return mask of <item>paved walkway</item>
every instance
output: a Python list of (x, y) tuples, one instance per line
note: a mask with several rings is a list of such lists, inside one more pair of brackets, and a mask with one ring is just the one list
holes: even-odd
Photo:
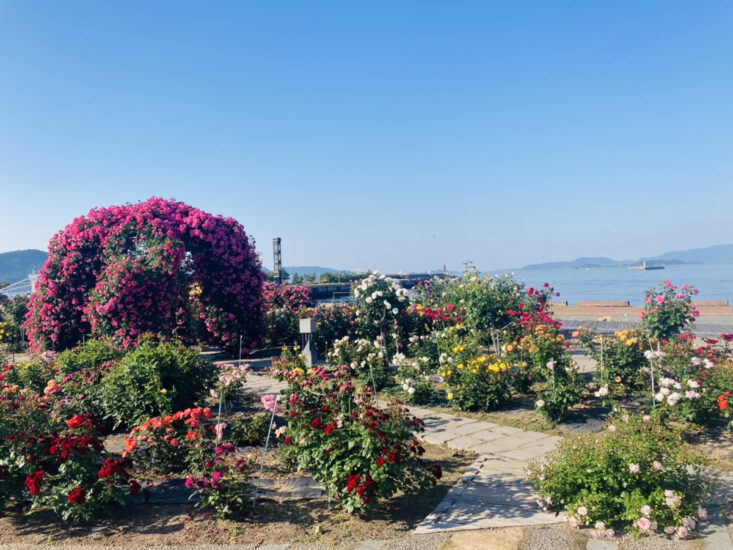
[(429, 443), (444, 444), (455, 449), (474, 452), (480, 455), (440, 504), (415, 530), (415, 534), (499, 527), (522, 526), (565, 522), (565, 517), (545, 512), (537, 505), (535, 492), (524, 477), (529, 461), (540, 458), (560, 441), (559, 437), (432, 411), (428, 409), (414, 408), (410, 411), (425, 421), (425, 431), (420, 437)]
[[(556, 317), (562, 324), (562, 329), (568, 332), (576, 330), (581, 326), (592, 329), (599, 334), (611, 334), (616, 331), (637, 328), (640, 323), (639, 319), (633, 318), (613, 318), (610, 320), (601, 321), (596, 318), (582, 318)], [(733, 318), (722, 318), (718, 319), (708, 319), (696, 322), (692, 331), (695, 334), (702, 336), (719, 336), (720, 334), (733, 332)]]

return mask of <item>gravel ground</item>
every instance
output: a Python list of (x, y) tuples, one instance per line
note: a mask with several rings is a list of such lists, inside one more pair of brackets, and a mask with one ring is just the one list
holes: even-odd
[(631, 539), (620, 541), (620, 550), (690, 550), (702, 547), (703, 541), (699, 539), (689, 541), (673, 540), (660, 536), (649, 536), (641, 537), (635, 541)]
[(382, 550), (438, 550), (450, 537), (451, 533), (437, 533), (425, 535), (414, 535), (409, 537), (387, 541)]
[(587, 538), (579, 531), (566, 524), (557, 524), (549, 526), (541, 526), (528, 528), (524, 539), (520, 545), (518, 550), (585, 550)]

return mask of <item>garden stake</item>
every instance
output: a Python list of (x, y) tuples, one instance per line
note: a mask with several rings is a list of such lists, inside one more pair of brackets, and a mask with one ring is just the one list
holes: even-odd
[(370, 373), (372, 381), (374, 394), (375, 396), (375, 403), (377, 407), (379, 407), (378, 398), (378, 394), (375, 382), (372, 365), (371, 362), (369, 366), (370, 368)]
[[(275, 413), (278, 409), (278, 405), (280, 397), (280, 395), (276, 395), (276, 399), (275, 404), (272, 411), (271, 420), (268, 429), (267, 437), (259, 472), (258, 479), (261, 479), (265, 460), (267, 452), (269, 445), (270, 436), (274, 422)], [(253, 515), (255, 510), (256, 502), (258, 495), (258, 486), (255, 486), (255, 493), (253, 499), (253, 505), (251, 514)]]
[(606, 377), (604, 365), (604, 339), (602, 334), (600, 335), (601, 351), (601, 358), (600, 362), (601, 374), (601, 378), (602, 382), (606, 380)]
[[(216, 428), (217, 441), (220, 442), (223, 438), (223, 428), (221, 428), (221, 418), (223, 402), (223, 388), (224, 387), (220, 386), (219, 397), (219, 403), (217, 421), (217, 430)], [(218, 444), (214, 446), (214, 462), (216, 465), (216, 459), (217, 455), (216, 451), (219, 445)]]
[(243, 335), (240, 334), (239, 349), (238, 364), (242, 363), (241, 362), (242, 356), (242, 349)]
[[(649, 359), (650, 369), (651, 383), (652, 399), (651, 397), (652, 405), (653, 410), (656, 406), (655, 397), (654, 372), (653, 359), (651, 356)], [(648, 341), (651, 354), (653, 355), (654, 353), (653, 347), (650, 338), (648, 337)]]

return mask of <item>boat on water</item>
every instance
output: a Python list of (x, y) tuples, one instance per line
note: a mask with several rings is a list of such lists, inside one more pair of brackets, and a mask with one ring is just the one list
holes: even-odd
[(644, 262), (643, 260), (642, 265), (628, 265), (628, 269), (639, 270), (661, 270), (665, 268), (663, 265), (653, 265), (647, 266), (645, 260)]

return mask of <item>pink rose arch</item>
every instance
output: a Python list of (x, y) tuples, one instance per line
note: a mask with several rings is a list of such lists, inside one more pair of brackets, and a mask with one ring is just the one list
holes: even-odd
[(83, 335), (112, 338), (126, 346), (133, 345), (143, 333), (155, 333), (166, 337), (178, 337), (188, 342), (200, 341), (236, 349), (241, 335), (244, 353), (261, 344), (264, 331), (263, 300), (263, 274), (252, 240), (236, 220), (212, 215), (180, 202), (153, 198), (142, 203), (93, 209), (53, 237), (49, 245), (49, 255), (30, 303), (26, 326), (32, 351), (63, 350), (81, 342)]

